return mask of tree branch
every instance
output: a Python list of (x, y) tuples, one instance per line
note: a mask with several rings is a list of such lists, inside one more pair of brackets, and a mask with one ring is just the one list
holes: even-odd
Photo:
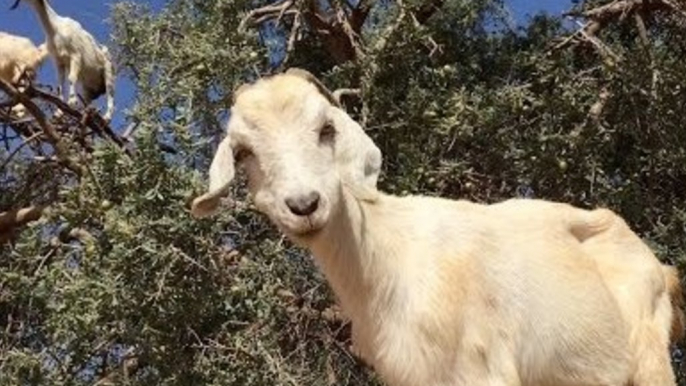
[(280, 0), (276, 2), (250, 11), (243, 19), (239, 25), (239, 31), (244, 31), (247, 25), (257, 25), (269, 20), (276, 19), (280, 21), (287, 10), (295, 5), (293, 0)]
[(45, 209), (44, 206), (37, 205), (25, 208), (13, 210), (6, 212), (0, 213), (0, 242), (3, 242), (10, 238), (16, 229), (24, 226), (31, 222), (36, 221), (40, 219)]
[(342, 104), (342, 98), (345, 96), (358, 96), (361, 94), (361, 90), (359, 89), (343, 88), (344, 89), (339, 89), (333, 92), (333, 96), (336, 101), (340, 104)]
[[(346, 9), (337, 1), (329, 0), (324, 7), (319, 0), (280, 0), (274, 3), (252, 10), (244, 17), (239, 26), (240, 31), (251, 25), (259, 25), (266, 22), (276, 20), (277, 25), (286, 16), (292, 17), (291, 30), (286, 32), (289, 37), (287, 42), (285, 63), (294, 49), (295, 43), (304, 21), (309, 28), (321, 41), (324, 48), (338, 64), (353, 61), (358, 61), (364, 58), (366, 54), (361, 37), (363, 27), (372, 9), (376, 5), (376, 0), (359, 0), (355, 8), (349, 3), (345, 3)], [(445, 0), (428, 0), (421, 5), (408, 10), (413, 16), (417, 23), (423, 24), (443, 6)]]
[(589, 10), (581, 11), (571, 11), (564, 14), (567, 16), (587, 18), (590, 21), (585, 25), (584, 30), (588, 35), (595, 36), (611, 22), (622, 21), (629, 16), (636, 14), (645, 15), (660, 11), (670, 11), (679, 13), (681, 16), (686, 17), (686, 11), (673, 3), (671, 0), (616, 0), (609, 3)]
[(351, 12), (350, 23), (352, 27), (358, 34), (361, 30), (367, 18), (369, 13), (375, 4), (375, 0), (360, 0), (356, 8)]
[(36, 121), (45, 134), (48, 142), (52, 145), (59, 160), (63, 165), (75, 173), (79, 176), (83, 174), (83, 169), (79, 163), (70, 156), (69, 146), (63, 140), (56, 130), (46, 118), (44, 114), (28, 96), (20, 92), (13, 86), (0, 78), (0, 88), (14, 100), (24, 105), (27, 110), (33, 115)]
[(84, 126), (89, 128), (103, 137), (108, 138), (130, 155), (130, 151), (126, 147), (125, 141), (114, 132), (107, 122), (98, 114), (92, 114), (90, 108), (84, 113), (73, 108), (56, 96), (31, 86), (25, 92), (31, 97), (37, 97), (53, 104), (62, 111), (80, 122)]

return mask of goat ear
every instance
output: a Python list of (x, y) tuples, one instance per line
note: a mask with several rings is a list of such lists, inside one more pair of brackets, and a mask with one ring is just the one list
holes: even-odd
[(209, 191), (203, 195), (195, 199), (193, 202), (191, 210), (192, 215), (197, 218), (204, 218), (212, 215), (217, 212), (221, 202), (221, 199), (229, 194), (229, 190), (230, 184), (235, 175), (235, 169), (233, 153), (230, 137), (227, 136), (219, 145), (209, 170)]
[(382, 164), (382, 153), (372, 140), (364, 131), (361, 126), (340, 109), (332, 107), (333, 115), (332, 119), (337, 131), (335, 150), (337, 167), (343, 184), (356, 198), (366, 201), (375, 201), (378, 196), (377, 183)]

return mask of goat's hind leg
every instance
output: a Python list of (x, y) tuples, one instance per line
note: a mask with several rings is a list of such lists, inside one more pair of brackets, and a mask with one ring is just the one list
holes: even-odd
[(81, 59), (79, 55), (75, 55), (71, 57), (68, 77), (69, 85), (69, 91), (68, 95), (69, 97), (68, 102), (69, 106), (73, 108), (77, 106), (78, 100), (76, 93), (76, 86), (81, 69)]
[[(65, 101), (64, 94), (64, 89), (65, 77), (66, 69), (64, 65), (59, 62), (56, 62), (55, 65), (58, 78), (57, 93), (60, 100)], [(65, 113), (58, 107), (54, 114), (54, 118), (61, 118)]]
[(637, 358), (636, 368), (631, 386), (676, 386), (676, 381), (671, 364), (671, 359), (668, 349), (654, 344), (650, 347), (645, 347), (651, 343), (645, 342), (646, 344)]
[(671, 364), (670, 347), (670, 335), (672, 313), (670, 299), (665, 295), (658, 302), (657, 309), (652, 319), (643, 321), (634, 333), (633, 339), (634, 359), (634, 372), (631, 386), (676, 386), (676, 380)]

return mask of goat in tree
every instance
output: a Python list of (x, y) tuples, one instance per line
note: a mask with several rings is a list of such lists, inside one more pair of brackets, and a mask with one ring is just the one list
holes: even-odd
[[(0, 32), (0, 78), (14, 86), (20, 86), (22, 77), (25, 76), (31, 80), (35, 79), (37, 71), (48, 56), (47, 44), (44, 43), (37, 47), (27, 38), (3, 32)], [(19, 118), (25, 116), (25, 106), (18, 104), (12, 108), (12, 115)]]
[(250, 193), (258, 209), (269, 217), (288, 237), (312, 252), (352, 323), (354, 346), (391, 386), (675, 386), (668, 343), (679, 335), (680, 312), (671, 298), (681, 294), (673, 270), (663, 265), (618, 215), (607, 209), (585, 210), (564, 204), (535, 200), (512, 200), (492, 205), (425, 197), (396, 197), (379, 192), (376, 187), (382, 159), (380, 151), (357, 123), (342, 110), (335, 99), (311, 74), (296, 69), (238, 89), (226, 137), (220, 144), (211, 165), (209, 191), (193, 201), (192, 214), (200, 218), (216, 213), (223, 197), (228, 195), (237, 165), (247, 171)]
[(13, 85), (17, 86), (25, 73), (30, 79), (34, 79), (37, 71), (49, 54), (46, 42), (37, 47), (27, 38), (3, 32), (0, 32), (0, 78)]
[(104, 119), (109, 121), (114, 111), (114, 70), (109, 51), (106, 46), (98, 44), (94, 37), (83, 28), (80, 23), (70, 18), (58, 15), (46, 0), (16, 0), (11, 9), (16, 9), (21, 1), (28, 2), (34, 9), (40, 21), (46, 36), (48, 50), (55, 63), (59, 82), (58, 88), (60, 96), (64, 101), (64, 88), (65, 78), (69, 80), (68, 102), (73, 108), (78, 102), (76, 91), (77, 83), (81, 85), (83, 101), (86, 106), (105, 93), (108, 101)]

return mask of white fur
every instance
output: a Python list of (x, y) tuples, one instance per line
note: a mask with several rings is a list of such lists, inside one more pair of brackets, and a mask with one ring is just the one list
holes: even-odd
[[(30, 79), (34, 79), (39, 68), (48, 56), (47, 45), (44, 43), (37, 47), (27, 38), (18, 36), (3, 32), (0, 32), (0, 79), (18, 87), (22, 76), (25, 73)], [(12, 109), (12, 115), (19, 118), (25, 116), (26, 110), (23, 105), (17, 104)]]
[(30, 77), (34, 77), (37, 71), (40, 66), (48, 56), (47, 46), (44, 42), (40, 47), (36, 47), (28, 38), (18, 36), (3, 32), (0, 32), (0, 78), (13, 85), (18, 85), (20, 78), (25, 72)]
[(92, 35), (83, 28), (80, 23), (70, 18), (58, 15), (52, 8), (47, 0), (22, 0), (31, 4), (36, 12), (45, 32), (49, 51), (55, 62), (59, 83), (60, 97), (64, 99), (64, 87), (65, 79), (69, 80), (68, 102), (73, 108), (78, 102), (76, 91), (77, 83), (81, 86), (83, 99), (86, 106), (104, 93), (107, 97), (107, 108), (103, 118), (110, 121), (114, 111), (114, 70), (108, 49), (98, 44)]
[[(215, 213), (234, 176), (234, 153), (243, 155), (240, 164), (247, 171), (251, 195), (259, 209), (293, 240), (311, 250), (353, 324), (353, 338), (357, 351), (393, 386), (672, 386), (676, 383), (670, 366), (668, 347), (673, 316), (666, 271), (652, 253), (615, 213), (604, 209), (589, 211), (562, 204), (530, 200), (511, 200), (494, 206), (426, 197), (395, 197), (375, 191), (382, 154), (358, 125), (330, 101), (312, 81), (289, 73), (262, 80), (242, 90), (236, 99), (227, 136), (221, 144), (210, 169), (210, 192), (194, 201), (193, 214), (199, 218)], [(290, 208), (286, 200), (306, 196), (313, 191), (322, 196), (315, 212), (299, 217)], [(328, 123), (335, 125), (336, 137), (331, 141), (319, 136)]]

